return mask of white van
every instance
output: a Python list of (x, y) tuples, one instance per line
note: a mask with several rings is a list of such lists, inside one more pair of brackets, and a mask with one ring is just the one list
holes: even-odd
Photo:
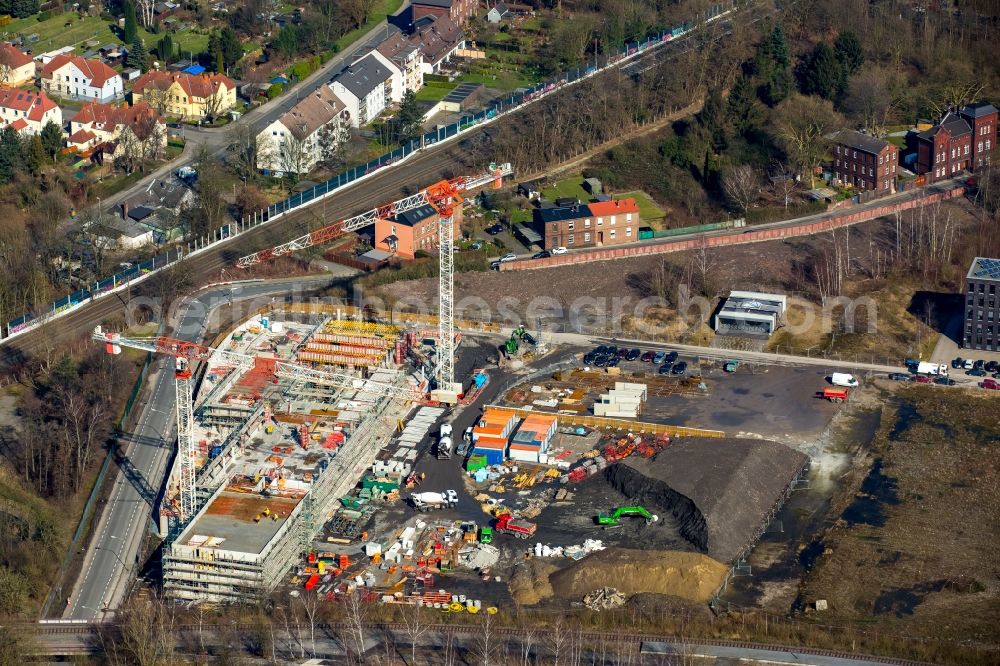
[(853, 387), (859, 386), (859, 381), (850, 374), (844, 373), (836, 373), (832, 373), (830, 380), (832, 384), (836, 386)]

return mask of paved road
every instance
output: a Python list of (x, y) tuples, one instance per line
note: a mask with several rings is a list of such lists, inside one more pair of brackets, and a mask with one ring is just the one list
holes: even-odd
[[(112, 491), (100, 517), (64, 614), (66, 619), (98, 621), (103, 618), (105, 610), (117, 607), (135, 576), (139, 549), (150, 524), (151, 510), (162, 487), (174, 446), (174, 383), (169, 360), (155, 360), (148, 381), (149, 385), (136, 426), (122, 441), (123, 457)], [(209, 289), (188, 300), (175, 329), (174, 336), (187, 340), (200, 341), (205, 331), (205, 325), (213, 310), (233, 300), (240, 301), (285, 293), (294, 288), (323, 286), (335, 280), (334, 276), (324, 276)]]

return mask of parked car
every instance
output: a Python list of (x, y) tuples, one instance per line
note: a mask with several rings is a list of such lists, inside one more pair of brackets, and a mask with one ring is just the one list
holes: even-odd
[(994, 373), (990, 376), (994, 379), (1000, 379), (1000, 372), (995, 372), (997, 373)]
[(969, 370), (973, 368), (974, 366), (974, 361), (971, 359), (965, 359), (963, 363), (963, 367), (965, 370)]
[(607, 353), (608, 349), (605, 345), (600, 345), (594, 349), (593, 352), (595, 355), (599, 355)]
[(559, 255), (563, 254), (568, 253), (568, 248), (560, 246), (551, 249), (550, 251), (552, 255)]
[(626, 359), (629, 353), (628, 349), (623, 347), (618, 350), (617, 357), (618, 359), (622, 360)]
[(911, 375), (904, 373), (890, 373), (888, 376), (889, 379), (895, 381), (910, 381)]
[(985, 361), (981, 359), (978, 359), (974, 361), (973, 365), (973, 369), (984, 369), (985, 363)]
[(681, 375), (685, 373), (687, 368), (687, 363), (683, 361), (680, 361), (673, 366), (671, 373), (674, 375)]
[(658, 370), (658, 374), (663, 375), (668, 375), (671, 371), (673, 365), (669, 363), (665, 363), (660, 365)]
[(653, 361), (657, 353), (653, 351), (647, 351), (643, 353), (640, 360), (648, 363)]
[(934, 383), (938, 385), (951, 386), (956, 384), (955, 380), (944, 376), (934, 379)]
[(608, 361), (609, 357), (605, 355), (600, 356), (596, 357), (593, 363), (594, 367), (602, 368), (607, 366)]
[(470, 246), (471, 251), (472, 250), (481, 250), (483, 246), (483, 242), (479, 240), (473, 242)]
[(983, 377), (987, 376), (986, 371), (981, 368), (974, 368), (966, 371), (966, 375), (971, 376), (979, 377)]
[(980, 385), (983, 389), (992, 390), (1000, 390), (1000, 382), (993, 379), (984, 379)]
[(954, 369), (958, 369), (962, 368), (964, 364), (964, 359), (957, 357), (951, 361), (951, 367)]
[(919, 383), (933, 383), (933, 378), (929, 376), (925, 375), (915, 375), (913, 380)]
[(1000, 371), (1000, 364), (996, 361), (990, 361), (985, 364), (983, 369), (990, 373)]
[(507, 253), (500, 257), (499, 261), (502, 263), (506, 262), (510, 262), (516, 260), (517, 258), (516, 254), (512, 253)]
[(497, 223), (486, 228), (485, 231), (488, 234), (493, 235), (497, 235), (503, 231), (503, 224)]
[(630, 361), (634, 361), (638, 359), (641, 355), (641, 351), (637, 348), (633, 348), (627, 352), (626, 360)]
[(662, 351), (657, 351), (654, 355), (652, 363), (659, 366), (663, 363), (666, 357), (666, 352)]
[(671, 351), (666, 354), (665, 362), (673, 363), (677, 361), (678, 357), (678, 353), (675, 351)]
[(609, 355), (617, 355), (618, 351), (618, 348), (614, 345), (610, 345), (605, 348), (605, 353)]
[(551, 255), (549, 251), (543, 250), (533, 255), (531, 259), (538, 259), (549, 258)]
[(500, 262), (498, 261), (493, 261), (491, 264), (491, 269), (494, 270), (499, 271), (500, 266)]
[(611, 357), (607, 363), (607, 367), (616, 367), (618, 366), (620, 361), (619, 357)]

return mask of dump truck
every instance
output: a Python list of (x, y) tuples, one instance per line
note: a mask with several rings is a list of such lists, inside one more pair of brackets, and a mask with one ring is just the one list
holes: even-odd
[(609, 514), (598, 514), (596, 522), (600, 525), (608, 526), (619, 525), (622, 517), (638, 516), (644, 518), (647, 525), (658, 521), (658, 516), (649, 512), (648, 510), (641, 506), (631, 506), (629, 507), (619, 507)]
[(512, 513), (504, 513), (497, 517), (494, 527), (497, 533), (509, 533), (521, 539), (526, 539), (533, 536), (537, 529), (537, 525), (524, 519), (514, 517)]
[(446, 491), (445, 493), (431, 492), (427, 492), (415, 493), (411, 496), (411, 500), (415, 508), (420, 511), (426, 511), (447, 508), (453, 505), (457, 499), (457, 494), (453, 491)]
[(838, 387), (836, 388), (824, 388), (822, 394), (822, 398), (829, 400), (836, 403), (841, 403), (847, 400), (849, 396), (849, 389)]

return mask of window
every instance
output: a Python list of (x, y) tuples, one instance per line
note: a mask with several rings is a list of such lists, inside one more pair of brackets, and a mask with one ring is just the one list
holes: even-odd
[(598, 217), (596, 221), (596, 226), (598, 227), (602, 227), (603, 225), (603, 218), (599, 217)]
[(569, 221), (567, 228), (569, 231), (573, 231), (575, 227), (575, 223), (571, 221), (570, 223)]
[(573, 233), (568, 236), (567, 244), (569, 245), (573, 245), (575, 241)]
[(836, 148), (836, 154), (839, 155), (840, 155), (841, 150), (839, 144)]
[(611, 230), (610, 233), (610, 239), (614, 240), (616, 237), (616, 230)]
[(840, 168), (840, 160), (838, 159), (836, 159), (835, 162), (836, 167)]
[(875, 176), (874, 169), (869, 169), (869, 176)]
[(584, 242), (590, 242), (591, 240), (591, 236), (590, 232), (586, 232), (584, 235)]
[(631, 237), (632, 235), (632, 229), (631, 227), (627, 227), (626, 230), (626, 235), (627, 237)]
[(981, 140), (977, 145), (977, 153), (983, 151), (983, 143)]
[(851, 152), (853, 152), (852, 158), (857, 158), (857, 152), (856, 150)]
[(883, 158), (880, 154), (878, 162), (880, 166), (881, 165), (883, 164)]
[(990, 140), (986, 140), (985, 144), (985, 148), (988, 152), (989, 151), (991, 147), (991, 143)]
[(616, 217), (617, 216), (613, 215), (611, 217), (611, 224), (613, 227), (616, 223)]
[(591, 221), (588, 217), (586, 220), (585, 218), (585, 228), (588, 228), (588, 230), (591, 226)]
[(968, 155), (970, 147), (967, 143), (964, 147), (964, 155)]
[(896, 166), (894, 163), (891, 167), (891, 173), (895, 174)]

